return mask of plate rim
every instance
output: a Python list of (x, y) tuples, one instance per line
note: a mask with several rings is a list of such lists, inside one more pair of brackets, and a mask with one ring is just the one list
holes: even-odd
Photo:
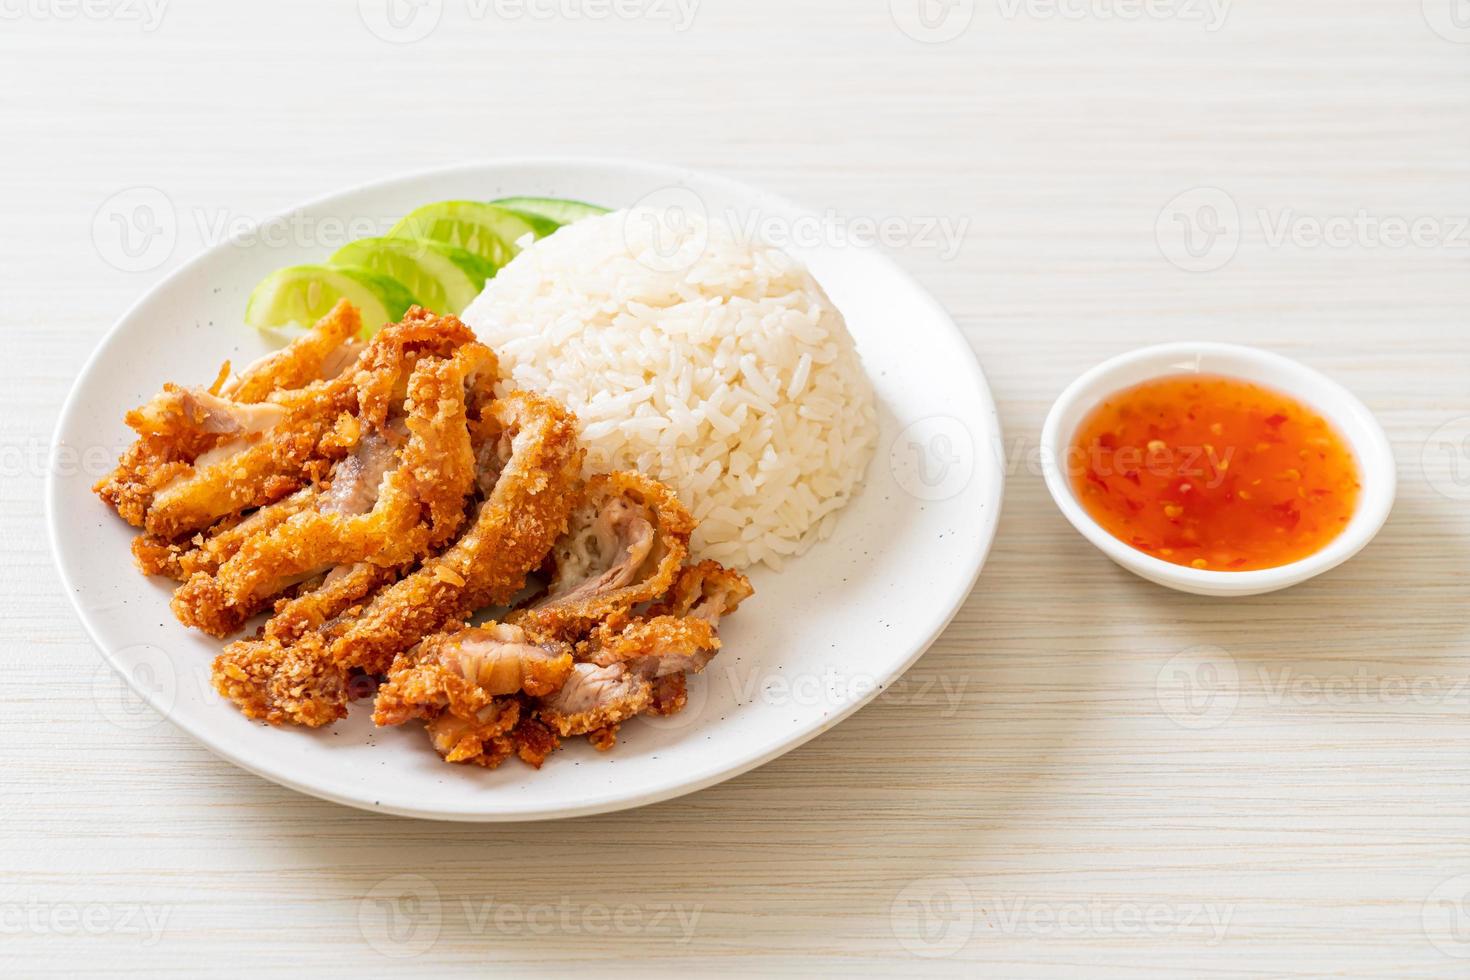
[[(117, 341), (123, 326), (156, 295), (218, 253), (234, 245), (229, 237), (200, 251), (147, 288), (113, 321), (81, 366), (61, 406), (49, 441), (44, 489), (44, 509), (50, 555), (68, 601), (102, 660), (162, 719), (219, 758), (268, 781), (303, 794), (370, 813), (460, 823), (513, 823), (566, 819), (638, 808), (688, 795), (740, 776), (800, 747), (835, 727), (867, 704), (914, 665), (946, 631), (973, 590), (993, 548), (1003, 507), (1006, 479), (1005, 466), (998, 466), (990, 496), (980, 504), (992, 515), (969, 555), (969, 573), (957, 577), (957, 586), (942, 604), (946, 612), (901, 663), (897, 663), (863, 694), (836, 709), (818, 724), (754, 756), (715, 764), (694, 779), (680, 781), (615, 800), (595, 800), (583, 805), (487, 813), (438, 810), (370, 802), (294, 779), (284, 772), (267, 771), (165, 708), (116, 661), (87, 610), (62, 558), (59, 536), (59, 484), (56, 460), (62, 436), (80, 403), (84, 385)], [(379, 191), (397, 184), (504, 168), (588, 168), (721, 185), (747, 198), (763, 200), (801, 214), (815, 213), (781, 196), (719, 173), (615, 157), (556, 155), (496, 157), (411, 171), (362, 182), (313, 197), (258, 220), (251, 228), (263, 227), (305, 210), (329, 205), (337, 199)], [(890, 274), (911, 286), (966, 351), (965, 365), (983, 405), (984, 436), (996, 450), (1004, 444), (993, 391), (979, 359), (951, 314), (926, 287), (898, 263), (886, 249), (874, 248), (868, 254)]]

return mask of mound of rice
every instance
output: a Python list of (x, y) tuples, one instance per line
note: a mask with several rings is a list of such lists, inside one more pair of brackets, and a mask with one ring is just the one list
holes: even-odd
[(776, 248), (740, 240), (724, 222), (693, 218), (671, 221), (667, 212), (622, 211), (573, 224), (526, 249), (493, 279), (462, 317), (499, 356), (511, 383), (557, 398), (579, 415), (590, 471), (635, 468), (672, 486), (700, 523), (693, 543), (697, 555), (741, 568), (763, 562), (774, 567), (830, 534), (839, 512), (859, 486), (876, 447), (877, 426), (873, 392), (840, 313), (801, 264)]

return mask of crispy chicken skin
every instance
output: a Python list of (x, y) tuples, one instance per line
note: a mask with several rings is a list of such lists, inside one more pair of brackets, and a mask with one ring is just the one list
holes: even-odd
[(262, 630), (263, 636), (282, 642), (289, 642), (311, 631), (320, 629), (360, 610), (363, 602), (380, 588), (397, 580), (407, 566), (383, 566), (367, 561), (336, 567), (325, 575), (320, 583), (290, 598), (282, 599), (275, 604), (274, 613)]
[(379, 690), (373, 718), (378, 725), (399, 725), (413, 718), (434, 718), (445, 709), (463, 718), (470, 718), (492, 699), (518, 694), (547, 695), (559, 690), (573, 669), (572, 648), (554, 641), (537, 643), (520, 628), (502, 623), (429, 636), (415, 647), (399, 655), (389, 671), (387, 683)]
[(445, 553), (425, 561), (419, 570), (377, 596), (333, 647), (337, 663), (381, 675), (387, 670), (397, 652), (487, 606), (506, 604), (524, 588), (527, 576), (539, 566), (552, 543), (564, 532), (577, 492), (582, 456), (576, 437), (575, 417), (552, 401), (524, 392), (516, 392), (492, 403), (490, 415), (505, 435), (509, 450), (486, 500), (479, 506), (470, 529)]
[(582, 638), (596, 623), (658, 598), (669, 589), (687, 555), (694, 520), (668, 487), (635, 472), (617, 472), (592, 477), (568, 527), (551, 552), (555, 568), (549, 594), (530, 608), (514, 613), (508, 620), (543, 634), (570, 640)]
[[(158, 539), (176, 540), (212, 525), (225, 516), (270, 503), (326, 475), (332, 464), (354, 444), (362, 426), (381, 429), (396, 398), (401, 403), (409, 375), (418, 359), (428, 356), (448, 357), (474, 337), (458, 319), (433, 317), (415, 308), (398, 324), (386, 326), (364, 349), (352, 366), (330, 379), (318, 379), (301, 388), (272, 390), (265, 403), (239, 403), (206, 391), (175, 399), (169, 390), (128, 418), (141, 435), (113, 474), (99, 483), (96, 491), (127, 519)], [(188, 405), (188, 412), (153, 411), (160, 400)], [(156, 415), (170, 420), (161, 434), (153, 420)]]
[(551, 695), (561, 688), (573, 671), (572, 648), (556, 641), (536, 641), (518, 627), (494, 623), (429, 637), (418, 646), (398, 656), (377, 698), (373, 720), (379, 725), (399, 725), (416, 718), (425, 719), (432, 744), (449, 762), (471, 762), (492, 768), (514, 752), (535, 766), (561, 743), (551, 730), (519, 709), (513, 732), (497, 725), (488, 731), (483, 723), (493, 708), (519, 696)]
[(647, 616), (631, 619), (619, 613), (600, 624), (578, 647), (576, 672), (556, 694), (541, 699), (535, 714), (563, 736), (587, 734), (598, 749), (604, 751), (614, 746), (619, 725), (640, 712), (667, 716), (681, 710), (687, 701), (686, 673), (702, 671), (721, 648), (717, 630), (721, 616), (733, 612), (753, 591), (746, 577), (711, 560), (681, 570), (668, 597), (649, 607)]
[[(213, 686), (249, 717), (278, 725), (325, 726), (345, 716), (349, 702), (377, 688), (373, 720), (380, 725), (421, 724), (445, 761), (492, 768), (514, 756), (537, 768), (568, 737), (585, 736), (599, 751), (614, 747), (621, 725), (641, 714), (670, 715), (688, 704), (688, 674), (702, 672), (720, 650), (719, 625), (753, 593), (747, 578), (710, 560), (687, 565), (694, 521), (670, 488), (632, 471), (600, 474), (584, 482), (576, 419), (556, 402), (525, 391), (496, 398), (498, 361), (460, 321), (415, 308), (365, 341), (357, 311), (341, 304), (301, 339), (230, 378), (227, 364), (210, 388), (169, 386), (127, 418), (139, 438), (96, 492), (129, 522), (144, 529), (132, 547), (139, 569), (180, 581), (172, 606), (182, 622), (219, 637), (236, 631), (255, 613), (272, 611), (262, 627), (225, 647), (213, 663)], [(471, 616), (518, 601), (536, 571), (546, 583), (538, 596), (497, 621), (471, 627)]]
[(714, 627), (707, 621), (693, 617), (661, 616), (635, 621), (619, 627), (613, 622), (603, 623), (579, 649), (581, 660), (601, 666), (624, 665), (631, 671), (651, 680), (678, 673), (701, 672), (718, 651), (720, 643)]
[(635, 716), (648, 707), (652, 699), (652, 686), (647, 679), (619, 664), (601, 666), (591, 663), (576, 663), (572, 674), (559, 691), (541, 701), (536, 714), (562, 736), (585, 734), (615, 726)]
[(741, 603), (753, 595), (754, 591), (747, 577), (738, 571), (726, 568), (711, 560), (707, 560), (682, 569), (667, 596), (648, 610), (650, 616), (691, 616), (717, 626), (721, 618), (736, 611)]
[[(304, 387), (320, 376), (323, 363), (357, 334), (362, 324), (356, 308), (343, 301), (301, 338), (251, 368), (233, 384), (224, 384), (228, 365), (212, 389), (187, 389), (171, 384), (147, 404), (128, 413), (124, 420), (140, 436), (121, 458), (119, 466), (93, 489), (129, 523), (142, 528), (156, 492), (192, 471), (196, 459), (250, 428), (244, 424), (232, 424), (232, 415), (261, 422), (261, 411), (249, 411), (278, 389)], [(265, 411), (284, 412), (280, 406), (266, 406)]]
[(427, 723), (427, 732), (434, 747), (446, 761), (454, 763), (471, 763), (488, 768), (495, 768), (515, 751), (515, 741), (512, 734), (520, 722), (521, 706), (516, 699), (502, 699), (490, 702), (469, 717), (446, 713)]
[(271, 531), (251, 537), (215, 572), (197, 571), (177, 593), (172, 606), (181, 621), (216, 636), (227, 636), (267, 605), (271, 598), (301, 579), (331, 568), (363, 561), (391, 567), (420, 559), (452, 537), (463, 519), (465, 502), (475, 481), (475, 457), (467, 418), (466, 379), (494, 363), (493, 355), (480, 344), (466, 344), (450, 359), (427, 358), (418, 362), (409, 381), (404, 406), (407, 436), (398, 433), (391, 419), (385, 431), (362, 435), (355, 450), (334, 465), (329, 489), (316, 496), (315, 505), (293, 515)]
[(179, 581), (186, 581), (198, 571), (213, 574), (227, 561), (237, 553), (244, 543), (257, 535), (268, 533), (294, 515), (312, 505), (316, 495), (313, 488), (306, 488), (278, 501), (243, 515), (231, 515), (223, 519), (207, 532), (200, 532), (178, 543), (146, 534), (138, 536), (133, 542), (132, 549), (138, 568), (146, 575), (164, 575)]
[(302, 388), (316, 380), (333, 378), (349, 365), (361, 350), (362, 344), (357, 338), (361, 332), (361, 319), (357, 309), (344, 299), (339, 301), (330, 312), (307, 333), (286, 347), (270, 354), (250, 365), (237, 376), (223, 385), (219, 394), (238, 402), (261, 402), (276, 390)]
[(327, 654), (328, 636), (315, 630), (289, 642), (272, 637), (238, 641), (229, 645), (214, 661), (212, 682), (219, 693), (234, 702), (247, 717), (266, 721), (273, 725), (292, 724), (314, 727), (328, 725), (344, 716), (348, 695), (349, 672), (337, 669)]
[[(423, 637), (464, 621), (475, 610), (511, 600), (566, 526), (577, 492), (582, 455), (575, 436), (575, 418), (555, 403), (524, 392), (491, 402), (486, 419), (500, 436), (489, 441), (509, 454), (498, 462), (498, 474), (464, 534), (443, 553), (425, 560), (416, 571), (375, 593), (355, 616), (343, 618), (292, 643), (267, 637), (230, 644), (215, 662), (216, 687), (251, 716), (277, 723), (325, 724), (346, 713), (346, 676), (355, 669), (374, 675), (386, 674), (398, 653), (418, 643)], [(320, 694), (305, 711), (298, 695), (282, 701), (271, 665), (305, 680), (301, 690)], [(316, 661), (308, 672), (298, 662), (303, 655)]]
[[(414, 719), (425, 719), (432, 743), (450, 761), (495, 766), (513, 753), (537, 767), (564, 737), (584, 735), (601, 751), (612, 748), (622, 723), (642, 713), (670, 716), (687, 704), (686, 672), (701, 672), (719, 650), (718, 620), (752, 593), (745, 577), (709, 561), (680, 570), (674, 589), (658, 606), (660, 615), (630, 619), (619, 615), (599, 625), (576, 649), (576, 663), (568, 646), (505, 623), (435, 635), (397, 658), (376, 701), (374, 720), (378, 725), (399, 725)], [(523, 701), (514, 730), (501, 726), (498, 704), (510, 697)], [(498, 719), (487, 728), (485, 718)]]

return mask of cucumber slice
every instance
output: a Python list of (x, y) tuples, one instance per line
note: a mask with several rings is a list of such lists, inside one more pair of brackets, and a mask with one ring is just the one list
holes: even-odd
[(515, 242), (527, 234), (536, 234), (536, 228), (523, 217), (512, 212), (489, 204), (471, 201), (447, 201), (424, 206), (413, 211), (390, 230), (389, 237), (429, 239), (464, 249), (499, 268), (508, 262), (517, 252)]
[(538, 240), (546, 237), (558, 230), (562, 225), (544, 216), (516, 208), (495, 203), (494, 206), (501, 207), (505, 210), (520, 217), (532, 227)]
[(363, 268), (392, 278), (407, 288), (420, 306), (437, 313), (458, 314), (479, 294), (486, 280), (495, 274), (495, 267), (464, 249), (425, 239), (397, 238), (370, 238), (352, 242), (336, 252), (329, 261), (332, 266)]
[[(528, 197), (506, 197), (490, 203), (522, 215), (538, 226), (538, 237), (543, 237), (560, 227), (586, 218), (608, 213), (608, 209), (578, 201), (563, 199)], [(543, 227), (549, 229), (542, 232)]]
[(383, 324), (398, 321), (414, 302), (414, 296), (396, 280), (365, 268), (301, 265), (278, 270), (261, 281), (249, 297), (245, 317), (246, 323), (259, 330), (276, 331), (291, 325), (309, 327), (331, 310), (339, 299), (346, 298), (360, 309), (365, 337), (375, 334)]

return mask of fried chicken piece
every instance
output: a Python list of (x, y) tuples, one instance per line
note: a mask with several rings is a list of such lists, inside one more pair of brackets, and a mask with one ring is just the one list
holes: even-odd
[[(362, 352), (352, 367), (330, 380), (316, 380), (304, 388), (275, 390), (267, 403), (285, 411), (279, 422), (264, 432), (250, 432), (229, 439), (188, 460), (182, 468), (175, 464), (163, 467), (169, 476), (160, 482), (147, 473), (150, 489), (140, 523), (153, 536), (174, 541), (242, 510), (263, 506), (325, 476), (332, 463), (351, 447), (362, 427), (382, 429), (392, 404), (401, 403), (409, 376), (420, 357), (451, 357), (456, 349), (474, 339), (470, 331), (456, 319), (432, 317), (415, 308), (399, 323), (384, 328)], [(109, 478), (97, 490), (108, 500)]]
[(307, 333), (282, 349), (271, 353), (250, 365), (235, 378), (222, 386), (220, 394), (237, 402), (259, 402), (277, 390), (302, 388), (313, 381), (337, 377), (360, 353), (364, 344), (358, 339), (362, 328), (359, 311), (348, 301), (343, 299)]
[(219, 391), (225, 370), (212, 389), (186, 388), (170, 384), (149, 403), (128, 413), (124, 420), (140, 437), (124, 454), (117, 468), (93, 488), (132, 525), (142, 527), (157, 492), (191, 472), (198, 458), (224, 444), (264, 432), (281, 421), (285, 410), (279, 405), (261, 404), (273, 390), (307, 384), (334, 352), (340, 351), (361, 326), (357, 310), (344, 301), (294, 343), (249, 370), (237, 383)]
[(555, 731), (538, 719), (527, 716), (523, 706), (522, 717), (511, 734), (511, 741), (520, 760), (536, 769), (540, 769), (546, 758), (560, 746), (560, 740)]
[(648, 680), (619, 663), (603, 666), (591, 663), (577, 663), (564, 685), (554, 694), (540, 701), (536, 715), (564, 737), (588, 733), (620, 723), (641, 713), (652, 702), (652, 686)]
[(446, 713), (429, 722), (427, 728), (433, 747), (450, 763), (472, 763), (487, 768), (495, 768), (517, 750), (512, 733), (520, 719), (520, 704), (515, 698), (493, 700), (468, 719)]
[[(577, 494), (583, 452), (577, 444), (575, 418), (554, 402), (522, 391), (492, 402), (486, 414), (487, 444), (495, 447), (493, 485), (466, 532), (442, 554), (424, 561), (418, 570), (376, 593), (361, 611), (292, 642), (271, 638), (269, 623), (264, 641), (242, 641), (228, 647), (215, 662), (216, 687), (249, 714), (275, 723), (325, 724), (346, 714), (346, 675), (355, 668), (376, 676), (387, 672), (398, 652), (410, 648), (426, 636), (463, 621), (478, 608), (510, 601), (564, 529)], [(277, 684), (269, 665), (277, 664), (291, 675), (300, 674), (300, 657), (315, 658), (310, 677), (336, 676), (337, 681), (300, 687), (316, 696), (305, 709), (290, 682)]]
[(247, 717), (263, 720), (275, 725), (289, 723), (318, 727), (329, 724), (343, 716), (348, 698), (348, 672), (336, 668), (327, 655), (327, 637), (319, 632), (309, 632), (287, 644), (275, 638), (243, 640), (231, 644), (215, 660), (212, 673), (214, 686), (219, 693), (234, 702)]
[(671, 715), (687, 704), (687, 672), (701, 672), (721, 648), (717, 630), (721, 616), (733, 612), (753, 591), (746, 577), (711, 560), (681, 570), (668, 597), (651, 607), (647, 616), (631, 620), (621, 612), (598, 626), (578, 648), (576, 672), (556, 694), (541, 699), (534, 713), (564, 736), (584, 733), (600, 752), (613, 748), (621, 723), (639, 713)]
[(230, 441), (264, 433), (279, 424), (287, 413), (283, 406), (267, 401), (245, 402), (232, 400), (204, 389), (165, 384), (164, 389), (148, 403), (129, 413), (126, 421), (140, 436), (171, 440), (183, 455), (195, 456)]
[(318, 586), (276, 603), (273, 616), (262, 630), (262, 636), (279, 641), (289, 642), (313, 630), (318, 630), (342, 617), (353, 615), (361, 609), (361, 603), (380, 588), (399, 579), (405, 566), (387, 567), (369, 562), (360, 562), (355, 564), (338, 566), (326, 574)]
[(429, 722), (426, 727), (432, 744), (447, 762), (470, 764), (493, 769), (514, 754), (527, 764), (539, 769), (547, 757), (561, 745), (560, 739), (552, 729), (538, 720), (526, 716), (524, 705), (513, 699), (504, 699), (485, 706), (471, 721), (447, 713)]
[(312, 505), (316, 495), (314, 488), (306, 488), (276, 502), (242, 515), (232, 515), (223, 519), (207, 532), (200, 532), (178, 544), (149, 534), (141, 535), (134, 540), (132, 549), (137, 566), (144, 575), (162, 575), (183, 582), (199, 571), (213, 574), (227, 561), (236, 554), (244, 543), (255, 536), (269, 532), (297, 513)]
[(214, 661), (212, 674), (215, 690), (236, 703), (247, 716), (278, 725), (290, 723), (318, 727), (341, 718), (351, 694), (349, 672), (335, 669), (327, 657), (328, 645), (342, 621), (360, 611), (362, 601), (379, 588), (397, 579), (403, 570), (364, 563), (333, 569), (318, 587), (279, 602), (274, 615), (262, 629), (260, 636), (231, 643)]
[(575, 434), (575, 417), (554, 402), (526, 392), (516, 392), (492, 403), (489, 416), (507, 437), (495, 443), (508, 450), (487, 499), (479, 506), (471, 528), (443, 555), (426, 560), (418, 571), (378, 595), (333, 647), (335, 660), (343, 667), (358, 667), (376, 675), (387, 671), (395, 654), (434, 632), (463, 621), (479, 608), (507, 603), (524, 587), (527, 575), (539, 566), (552, 543), (564, 532), (577, 492), (582, 456)]
[[(433, 636), (397, 658), (378, 697), (374, 718), (378, 725), (398, 725), (414, 718), (430, 718), (431, 736), (443, 755), (450, 742), (464, 753), (463, 732), (476, 732), (481, 712), (497, 698), (522, 694), (537, 699), (517, 754), (537, 768), (558, 743), (557, 736), (585, 735), (602, 752), (614, 747), (620, 723), (642, 712), (670, 716), (687, 704), (686, 671), (701, 672), (721, 646), (715, 631), (722, 612), (732, 611), (751, 591), (747, 579), (709, 560), (682, 570), (662, 615), (628, 622), (624, 616), (604, 623), (579, 648), (575, 666), (568, 646), (554, 641), (536, 642), (523, 628), (501, 624)], [(503, 743), (487, 751), (481, 738), (468, 757), (501, 760), (509, 753)], [(454, 731), (455, 739), (449, 741), (441, 732)]]
[(649, 608), (649, 616), (691, 616), (717, 626), (723, 616), (734, 613), (742, 602), (755, 594), (747, 576), (735, 570), (726, 568), (711, 559), (681, 569), (668, 595)]
[(650, 606), (645, 616), (633, 619), (618, 615), (602, 623), (578, 649), (579, 659), (603, 666), (622, 664), (651, 681), (685, 672), (701, 672), (721, 647), (717, 632), (721, 617), (735, 611), (743, 601), (754, 593), (747, 577), (710, 559), (681, 569), (673, 588), (663, 600)]
[[(573, 672), (572, 648), (554, 641), (536, 643), (522, 629), (501, 623), (427, 637), (420, 645), (398, 657), (378, 695), (373, 720), (379, 725), (398, 725), (415, 718), (425, 718), (431, 741), (448, 762), (471, 762), (491, 768), (514, 752), (526, 763), (538, 768), (561, 743), (555, 731), (539, 720), (523, 713), (508, 736), (497, 712), (506, 697), (549, 695), (558, 690)], [(498, 719), (487, 728), (485, 722), (492, 717)]]
[[(133, 550), (138, 567), (146, 574), (163, 574), (184, 582), (200, 570), (212, 575), (239, 550), (246, 540), (273, 530), (289, 518), (316, 503), (316, 494), (308, 489), (249, 513), (225, 516), (211, 530), (177, 541), (147, 533), (134, 541)], [(457, 369), (465, 370), (466, 410), (476, 425), (492, 396), (498, 366), (490, 353), (479, 345), (466, 345), (456, 352)], [(335, 498), (326, 508), (342, 512), (360, 512), (371, 507), (380, 483), (363, 471), (348, 472), (348, 480), (331, 479)], [(330, 452), (361, 444), (363, 427), (354, 415), (340, 415), (332, 433), (327, 438)], [(354, 468), (362, 463), (364, 452), (355, 451), (343, 461)], [(365, 506), (356, 505), (357, 494), (369, 498)], [(338, 350), (362, 346), (355, 341)], [(341, 472), (344, 463), (337, 463), (333, 469)]]
[(524, 692), (533, 696), (549, 694), (559, 689), (572, 671), (573, 659), (570, 646), (556, 642), (536, 643), (520, 628), (500, 623), (430, 636), (415, 647), (399, 655), (389, 671), (387, 683), (379, 690), (373, 721), (380, 726), (398, 725), (414, 718), (433, 718), (445, 709), (462, 718), (470, 718), (491, 700)]
[(593, 476), (567, 530), (551, 552), (555, 568), (549, 593), (532, 607), (515, 613), (507, 620), (546, 635), (572, 640), (583, 637), (597, 622), (627, 612), (638, 604), (654, 600), (670, 588), (688, 552), (688, 544), (695, 522), (670, 488), (632, 471)]
[(475, 461), (468, 416), (466, 383), (494, 365), (493, 353), (475, 342), (461, 347), (451, 359), (427, 358), (418, 362), (409, 381), (405, 401), (407, 443), (399, 450), (392, 444), (402, 438), (396, 425), (363, 435), (355, 452), (333, 466), (331, 487), (318, 496), (314, 506), (293, 515), (271, 531), (251, 538), (213, 574), (197, 571), (176, 594), (172, 605), (181, 622), (220, 637), (235, 631), (280, 591), (325, 569), (365, 561), (391, 567), (421, 558), (453, 536), (464, 518), (464, 504), (475, 483)]
[(671, 716), (681, 711), (687, 704), (687, 681), (685, 673), (681, 672), (659, 677), (653, 682), (651, 700), (645, 713), (658, 716)]
[(619, 627), (615, 621), (602, 624), (582, 646), (586, 653), (580, 658), (599, 666), (624, 665), (632, 672), (651, 680), (688, 671), (701, 672), (718, 651), (720, 643), (712, 623), (693, 617), (660, 616), (649, 619), (640, 619)]

